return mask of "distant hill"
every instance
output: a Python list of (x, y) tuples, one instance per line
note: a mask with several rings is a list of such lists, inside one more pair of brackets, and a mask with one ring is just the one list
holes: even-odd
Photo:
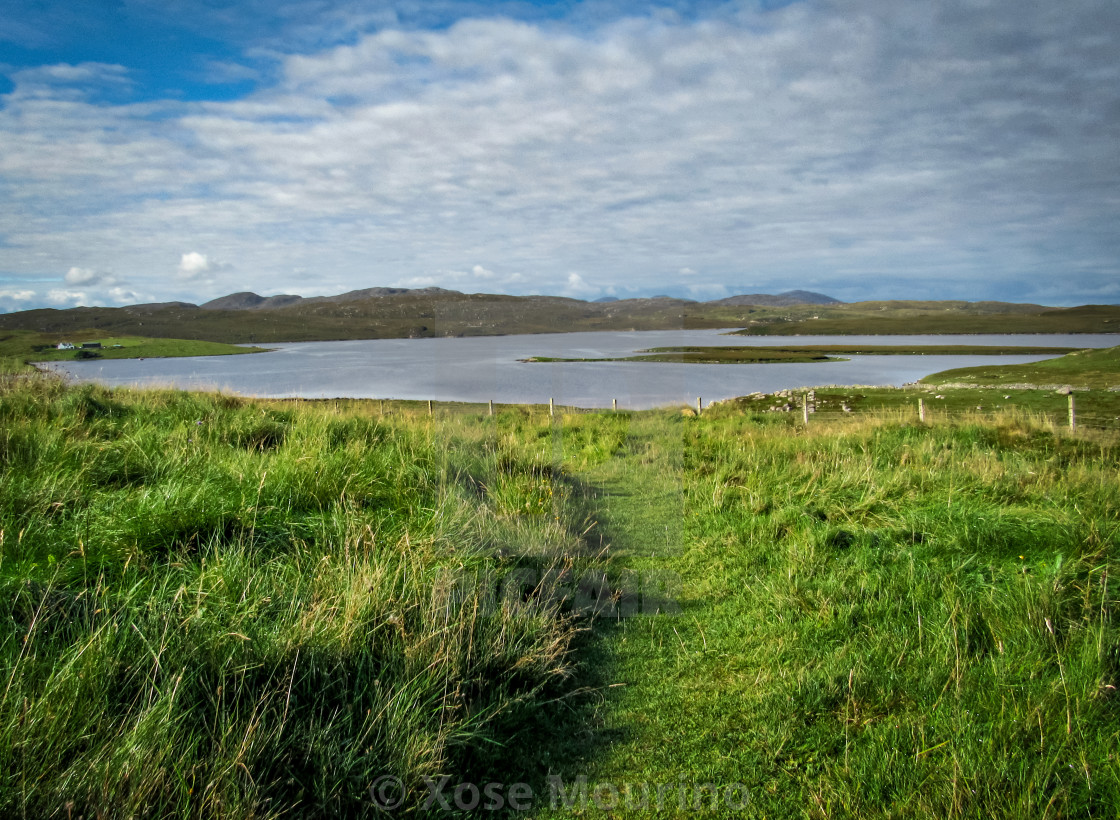
[(1103, 333), (1120, 331), (1120, 306), (1051, 307), (995, 302), (907, 301), (843, 303), (825, 295), (796, 290), (775, 295), (751, 294), (704, 302), (664, 296), (591, 302), (556, 296), (514, 296), (498, 294), (468, 294), (442, 289), (367, 288), (333, 296), (303, 297), (292, 295), (264, 296), (247, 292), (231, 294), (198, 306), (183, 302), (154, 303), (117, 308), (93, 307), (29, 310), (0, 315), (0, 329), (25, 330), (57, 335), (60, 342), (77, 329), (112, 336), (130, 335), (238, 343), (390, 338), (472, 336), (580, 331), (739, 328), (747, 335), (895, 334), (928, 333)]
[(289, 307), (299, 304), (330, 303), (334, 304), (374, 298), (381, 298), (405, 294), (424, 295), (457, 294), (458, 292), (435, 287), (419, 289), (373, 287), (331, 296), (304, 297), (297, 295), (286, 294), (264, 297), (252, 292), (239, 292), (215, 299), (200, 305), (200, 309), (215, 310), (263, 310)]
[(779, 307), (803, 304), (830, 305), (843, 304), (840, 300), (823, 294), (802, 290), (791, 290), (776, 295), (758, 294), (739, 295), (709, 302), (706, 304), (719, 305), (738, 306), (749, 305)]
[(177, 301), (172, 302), (150, 303), (137, 304), (125, 307), (120, 309), (136, 314), (154, 313), (159, 311), (176, 309), (181, 310), (185, 309), (192, 310), (197, 310), (198, 306), (192, 303)]
[[(284, 294), (265, 297), (252, 292), (238, 292), (209, 301), (197, 307), (207, 310), (265, 310), (320, 303), (337, 304), (374, 298), (394, 297), (407, 294), (413, 296), (440, 296), (463, 295), (459, 292), (435, 287), (416, 289), (381, 287), (372, 287), (330, 296), (304, 297), (296, 295)], [(839, 300), (826, 295), (803, 290), (791, 290), (776, 295), (766, 294), (739, 295), (711, 301), (706, 304), (734, 306), (750, 305), (765, 306), (787, 306), (799, 304), (842, 304)], [(665, 293), (648, 297), (634, 297), (627, 299), (611, 296), (603, 296), (592, 301), (597, 304), (624, 301), (637, 301), (644, 299), (668, 300), (690, 303), (695, 300), (674, 297)], [(189, 303), (163, 303), (169, 305), (186, 305)]]
[(211, 310), (251, 310), (286, 307), (303, 301), (303, 297), (296, 295), (278, 295), (270, 297), (264, 297), (251, 292), (239, 292), (215, 299), (200, 305), (200, 309)]

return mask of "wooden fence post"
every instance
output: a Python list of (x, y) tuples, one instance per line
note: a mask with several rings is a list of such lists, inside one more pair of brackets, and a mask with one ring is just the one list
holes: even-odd
[(702, 398), (697, 396), (696, 405), (696, 411), (697, 415), (700, 415), (702, 411)]
[(617, 399), (615, 398), (616, 399), (612, 399), (612, 412), (617, 412)]
[(494, 412), (493, 405), (493, 400), (489, 400), (489, 416), (493, 416)]
[(925, 407), (923, 398), (918, 398), (918, 409), (919, 419), (923, 424), (926, 420)]
[(1071, 432), (1076, 431), (1076, 422), (1075, 401), (1074, 396), (1071, 392), (1068, 397), (1068, 406), (1069, 428)]
[(551, 418), (555, 415), (554, 408), (554, 399), (550, 396), (549, 405), (549, 414)]
[(428, 415), (431, 417), (433, 415), (432, 400), (429, 399), (427, 402)]
[(808, 427), (809, 421), (809, 410), (808, 395), (807, 393), (802, 396), (802, 406), (803, 424)]

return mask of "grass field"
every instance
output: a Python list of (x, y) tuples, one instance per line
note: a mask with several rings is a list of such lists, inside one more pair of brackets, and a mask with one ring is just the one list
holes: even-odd
[[(34, 369), (28, 362), (71, 360), (82, 357), (111, 359), (225, 355), (261, 352), (264, 348), (242, 347), (216, 342), (193, 340), (131, 336), (104, 336), (94, 330), (82, 331), (62, 336), (56, 333), (39, 333), (31, 331), (16, 330), (0, 332), (0, 373), (30, 372)], [(102, 345), (99, 350), (80, 350), (82, 342), (96, 342)], [(58, 350), (57, 345), (63, 341), (76, 345), (78, 350)]]
[(891, 335), (924, 334), (975, 334), (1116, 333), (1120, 328), (1120, 305), (1088, 305), (1066, 308), (995, 302), (942, 301), (938, 302), (886, 301), (819, 306), (800, 305), (787, 308), (753, 309), (740, 333), (744, 335)]
[[(880, 414), (798, 430), (771, 417), (750, 417), (722, 407), (698, 419), (646, 416), (634, 427), (623, 452), (587, 476), (604, 493), (604, 517), (611, 532), (634, 533), (620, 565), (639, 575), (652, 569), (679, 577), (679, 613), (663, 617), (629, 618), (601, 624), (611, 688), (592, 706), (582, 755), (552, 765), (568, 794), (586, 777), (588, 816), (680, 816), (680, 803), (710, 816), (734, 816), (744, 800), (748, 816), (873, 817), (1022, 817), (1112, 815), (1120, 804), (1117, 596), (1115, 582), (1120, 535), (1116, 442), (1069, 440), (1019, 420), (926, 427)], [(666, 544), (636, 522), (649, 522), (646, 493), (633, 493), (634, 475), (652, 471), (665, 499), (676, 488), (682, 517), (669, 530), (680, 540)], [(563, 799), (540, 816), (564, 816)], [(656, 789), (669, 785), (659, 812)]]
[(549, 438), (522, 445), (517, 412), (508, 414), (509, 433), (475, 426), (450, 441), (421, 421), (373, 419), (361, 405), (257, 404), (217, 395), (110, 392), (91, 387), (66, 388), (51, 379), (8, 377), (0, 397), (0, 669), (0, 816), (285, 816), (358, 815), (371, 811), (369, 787), (379, 775), (396, 775), (407, 788), (462, 764), (471, 749), (501, 740), (521, 709), (561, 690), (571, 672), (570, 645), (578, 631), (549, 578), (586, 562), (553, 465)]
[[(403, 798), (393, 815), (443, 817), (502, 805), (506, 815), (533, 817), (1033, 817), (1114, 816), (1120, 808), (1120, 489), (1120, 440), (1115, 431), (1069, 433), (1040, 406), (1065, 396), (1030, 390), (1039, 405), (969, 410), (968, 397), (919, 424), (912, 390), (836, 392), (852, 413), (819, 412), (810, 425), (749, 399), (704, 410), (556, 415), (531, 407), (486, 408), (367, 402), (258, 402), (217, 395), (69, 388), (43, 377), (5, 377), (0, 397), (0, 686), (0, 816), (264, 817), (387, 816), (377, 806)], [(985, 402), (1012, 392), (970, 389)]]
[[(792, 390), (771, 394), (754, 394), (718, 404), (734, 406), (740, 412), (788, 415), (787, 424), (800, 425), (803, 417), (802, 406), (807, 399), (812, 410), (810, 425), (873, 412), (890, 412), (901, 421), (918, 421), (920, 400), (929, 423), (952, 423), (967, 419), (979, 424), (988, 419), (992, 424), (1005, 417), (1021, 417), (1025, 422), (1057, 429), (1068, 425), (1070, 397), (1052, 389), (1027, 389), (1019, 387), (954, 387), (921, 385), (906, 389), (874, 387), (823, 387), (810, 391)], [(1120, 427), (1120, 391), (1098, 389), (1078, 389), (1075, 394), (1076, 418), (1081, 426), (1112, 431)]]
[(949, 370), (923, 378), (923, 382), (929, 384), (961, 383), (982, 385), (1035, 384), (1059, 384), (1085, 388), (1120, 388), (1120, 346), (1106, 349), (1075, 351), (1061, 358), (1023, 365), (992, 367), (981, 367)]

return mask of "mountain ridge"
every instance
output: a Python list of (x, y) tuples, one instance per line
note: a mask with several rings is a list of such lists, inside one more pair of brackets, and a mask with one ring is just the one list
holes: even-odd
[(754, 305), (772, 307), (781, 307), (802, 304), (812, 304), (827, 305), (842, 304), (841, 300), (822, 294), (810, 291), (796, 289), (773, 295), (769, 294), (750, 294), (738, 295), (716, 300), (711, 300), (706, 304), (735, 306)]
[[(308, 304), (327, 303), (335, 304), (372, 298), (381, 298), (404, 295), (469, 295), (462, 292), (436, 287), (417, 288), (371, 287), (346, 292), (341, 294), (306, 297), (293, 294), (281, 294), (265, 296), (249, 291), (232, 293), (194, 306), (204, 310), (268, 310)], [(639, 301), (643, 299), (669, 300), (690, 303), (736, 306), (752, 305), (767, 306), (788, 306), (798, 304), (841, 304), (841, 301), (827, 295), (804, 290), (791, 290), (776, 294), (745, 294), (701, 302), (663, 294), (647, 297), (622, 297), (606, 296), (591, 300), (591, 304), (602, 304)], [(153, 303), (159, 305), (189, 307), (190, 302)], [(529, 295), (515, 298), (566, 298), (540, 295)], [(124, 308), (150, 307), (135, 305)], [(469, 294), (474, 296), (492, 294)]]
[[(840, 302), (822, 294), (794, 290), (778, 295), (752, 294), (703, 302), (662, 296), (590, 302), (568, 297), (539, 295), (471, 294), (436, 288), (412, 289), (370, 288), (325, 297), (265, 296), (248, 292), (230, 294), (199, 306), (185, 302), (148, 303), (119, 308), (36, 309), (0, 315), (0, 330), (28, 330), (57, 335), (60, 341), (77, 332), (92, 338), (124, 335), (253, 344), (360, 339), (478, 336), (569, 332), (740, 328), (743, 335), (889, 335), (923, 333), (1114, 333), (1120, 329), (1120, 306), (1089, 306), (1058, 308), (1013, 303), (941, 301)], [(778, 304), (763, 305), (764, 295)]]

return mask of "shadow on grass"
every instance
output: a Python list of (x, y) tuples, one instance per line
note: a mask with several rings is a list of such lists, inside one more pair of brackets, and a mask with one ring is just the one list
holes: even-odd
[[(494, 730), (493, 736), (502, 739), (489, 746), (473, 748), (461, 767), (466, 783), (472, 783), (483, 793), (487, 784), (501, 784), (496, 790), (506, 797), (504, 817), (518, 814), (508, 799), (514, 784), (525, 784), (530, 795), (524, 807), (534, 814), (555, 805), (557, 783), (570, 784), (593, 769), (600, 757), (613, 745), (626, 740), (626, 730), (605, 725), (604, 714), (615, 665), (613, 623), (601, 619), (580, 633), (573, 650), (577, 661), (573, 677), (564, 691), (551, 693), (535, 703), (511, 712)], [(454, 796), (455, 783), (449, 782), (442, 792), (449, 797)], [(486, 811), (490, 816), (504, 816), (502, 811)], [(487, 799), (483, 796), (479, 808), (486, 809)]]
[[(580, 590), (583, 602), (598, 602), (600, 610), (580, 623), (581, 631), (573, 646), (575, 667), (564, 692), (557, 692), (508, 715), (495, 734), (506, 739), (487, 748), (474, 748), (462, 769), (481, 792), (486, 783), (503, 783), (507, 795), (510, 784), (525, 783), (531, 791), (531, 812), (534, 817), (562, 807), (560, 788), (571, 789), (581, 776), (590, 777), (602, 767), (612, 748), (632, 742), (635, 732), (625, 726), (612, 725), (611, 715), (621, 671), (619, 641), (628, 619), (680, 613), (679, 585), (665, 569), (666, 557), (683, 547), (683, 491), (680, 479), (678, 449), (684, 447), (677, 430), (657, 425), (650, 429), (631, 430), (625, 445), (612, 457), (576, 476), (563, 476), (586, 521), (591, 522), (583, 537), (589, 553), (605, 556), (605, 587), (596, 594)], [(444, 793), (453, 793), (454, 784), (449, 784)]]

